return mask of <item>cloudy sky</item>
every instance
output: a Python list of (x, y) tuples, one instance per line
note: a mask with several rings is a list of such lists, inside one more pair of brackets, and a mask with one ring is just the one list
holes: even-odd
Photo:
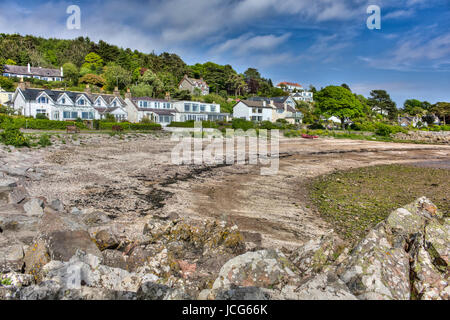
[[(355, 92), (367, 95), (371, 89), (386, 89), (398, 104), (402, 105), (406, 98), (415, 98), (432, 102), (450, 100), (450, 0), (218, 0), (167, 0), (127, 1), (115, 0), (107, 1), (91, 0), (68, 1), (46, 0), (0, 0), (0, 32), (29, 34), (46, 37), (69, 38), (88, 36), (94, 41), (103, 40), (127, 48), (159, 53), (166, 51), (177, 53), (189, 64), (211, 61), (221, 64), (230, 64), (241, 73), (249, 67), (257, 67), (265, 77), (271, 77), (274, 82), (285, 81), (298, 82), (305, 86), (312, 84), (318, 88), (331, 84), (347, 83)], [(74, 4), (81, 8), (81, 30), (70, 30), (66, 29), (67, 7)], [(381, 9), (381, 30), (369, 30), (366, 25), (368, 5), (378, 5)]]

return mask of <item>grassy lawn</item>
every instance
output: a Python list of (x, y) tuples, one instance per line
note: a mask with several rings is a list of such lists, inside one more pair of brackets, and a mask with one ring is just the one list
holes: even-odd
[(450, 216), (450, 170), (429, 168), (422, 168), (404, 165), (381, 165), (338, 172), (317, 178), (308, 185), (310, 198), (322, 216), (342, 237), (351, 242), (357, 241), (366, 234), (369, 229), (386, 218), (390, 212), (409, 203), (422, 196), (426, 196), (435, 203), (446, 216)]

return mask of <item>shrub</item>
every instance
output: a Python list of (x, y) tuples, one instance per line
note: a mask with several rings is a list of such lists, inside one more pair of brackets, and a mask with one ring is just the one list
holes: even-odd
[(325, 130), (325, 128), (322, 124), (316, 123), (310, 125), (309, 124), (308, 129), (313, 130), (318, 130), (316, 129)]
[(46, 134), (45, 134), (41, 135), (41, 136), (38, 142), (38, 143), (41, 147), (45, 147), (53, 145), (52, 144), (52, 143), (50, 139), (50, 136)]
[(25, 147), (23, 146), (29, 147), (30, 143), (28, 139), (24, 136), (20, 129), (13, 126), (7, 126), (1, 134), (0, 132), (0, 141), (6, 145), (11, 145), (17, 147)]
[(233, 119), (232, 124), (232, 128), (236, 130), (238, 129), (242, 129), (243, 131), (247, 131), (247, 130), (256, 128), (256, 126), (254, 122), (245, 120), (246, 119)]
[(378, 124), (376, 129), (375, 132), (377, 135), (384, 136), (389, 136), (393, 133), (392, 130), (389, 125), (384, 124), (380, 123), (382, 124)]
[(37, 114), (36, 115), (36, 119), (44, 120), (48, 120), (48, 117), (44, 114), (39, 113)]

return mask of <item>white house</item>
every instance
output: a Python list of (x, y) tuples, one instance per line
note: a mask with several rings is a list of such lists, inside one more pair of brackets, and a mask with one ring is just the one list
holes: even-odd
[(147, 97), (135, 97), (133, 98), (128, 94), (125, 100), (127, 110), (129, 117), (129, 121), (134, 122), (140, 122), (145, 118), (152, 120), (164, 126), (169, 124), (174, 121), (178, 122), (191, 121), (189, 120), (199, 121), (208, 120), (213, 121), (224, 120), (228, 120), (228, 114), (220, 113), (220, 104), (198, 102), (194, 101), (179, 101), (167, 99), (158, 99)]
[(23, 81), (15, 91), (12, 101), (12, 105), (16, 111), (25, 116), (30, 116), (35, 117), (39, 114), (43, 114), (51, 120), (58, 120), (62, 121), (79, 119), (88, 120), (101, 119), (107, 113), (112, 112), (118, 120), (126, 120), (127, 116), (125, 108), (125, 103), (116, 90), (115, 95), (99, 94), (92, 94), (87, 88), (87, 92), (79, 92), (41, 89), (26, 88)]
[(35, 67), (31, 67), (29, 63), (27, 66), (4, 65), (4, 69), (3, 76), (8, 77), (15, 77), (23, 79), (24, 78), (33, 78), (48, 81), (62, 81), (64, 77), (63, 68), (58, 69), (54, 69)]
[(0, 87), (0, 105), (6, 105), (11, 102), (12, 98), (13, 98), (14, 92), (10, 92), (5, 90)]
[(188, 90), (191, 94), (195, 94), (197, 90), (201, 95), (207, 95), (210, 93), (210, 89), (208, 85), (201, 77), (201, 79), (189, 78), (186, 74), (181, 81), (179, 85), (179, 89), (182, 90)]
[(256, 122), (266, 121), (275, 122), (280, 119), (284, 119), (290, 123), (301, 123), (303, 117), (302, 113), (297, 111), (285, 101), (284, 103), (271, 101), (261, 100), (257, 101), (251, 100), (241, 100), (233, 108), (233, 117), (250, 121), (258, 121)]
[(298, 92), (296, 92), (291, 94), (292, 98), (296, 101), (300, 101), (311, 102), (313, 101), (313, 92), (309, 92), (302, 90)]
[(291, 93), (295, 91), (296, 90), (302, 90), (303, 88), (300, 84), (296, 83), (288, 82), (279, 82), (281, 83), (277, 84), (276, 88), (279, 88)]
[(148, 118), (148, 119), (165, 126), (169, 124), (173, 121), (175, 121), (175, 115), (177, 111), (174, 108), (173, 102), (168, 100), (146, 97), (132, 98), (130, 94), (128, 93), (125, 100), (127, 113), (128, 113), (128, 121), (136, 123), (141, 122), (144, 118)]

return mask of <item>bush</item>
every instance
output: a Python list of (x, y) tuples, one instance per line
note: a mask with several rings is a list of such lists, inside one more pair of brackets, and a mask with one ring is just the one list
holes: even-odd
[(250, 129), (255, 129), (256, 127), (255, 123), (251, 121), (248, 121), (244, 119), (233, 119), (232, 123), (232, 127), (234, 130), (241, 129), (244, 131), (246, 131)]
[(37, 114), (36, 115), (36, 119), (45, 120), (49, 120), (47, 116), (44, 114), (39, 113)]
[(4, 130), (0, 135), (0, 140), (3, 144), (7, 145), (11, 145), (17, 147), (29, 147), (30, 143), (28, 139), (24, 136), (20, 129), (13, 126), (9, 126), (4, 129)]
[(377, 135), (384, 136), (390, 136), (393, 132), (390, 126), (385, 124), (379, 123), (381, 124), (378, 124), (376, 129), (375, 132)]
[(41, 147), (45, 147), (53, 145), (52, 144), (52, 143), (50, 139), (50, 136), (46, 134), (45, 134), (41, 135), (41, 136), (38, 142), (38, 143)]
[[(187, 121), (183, 122), (172, 122), (167, 126), (169, 127), (188, 128), (194, 128), (195, 122), (193, 121)], [(219, 124), (213, 121), (202, 121), (202, 128), (219, 128)]]
[(160, 130), (162, 129), (160, 124), (152, 123), (144, 124), (146, 123), (134, 123), (124, 122), (118, 123), (112, 122), (114, 123), (106, 122), (100, 122), (99, 125), (100, 130), (112, 130), (113, 125), (114, 126), (119, 126), (123, 128), (125, 130), (146, 131), (153, 130)]
[(321, 130), (325, 130), (325, 128), (322, 124), (316, 123), (313, 124), (308, 126), (308, 129), (313, 130), (317, 130), (317, 129)]

